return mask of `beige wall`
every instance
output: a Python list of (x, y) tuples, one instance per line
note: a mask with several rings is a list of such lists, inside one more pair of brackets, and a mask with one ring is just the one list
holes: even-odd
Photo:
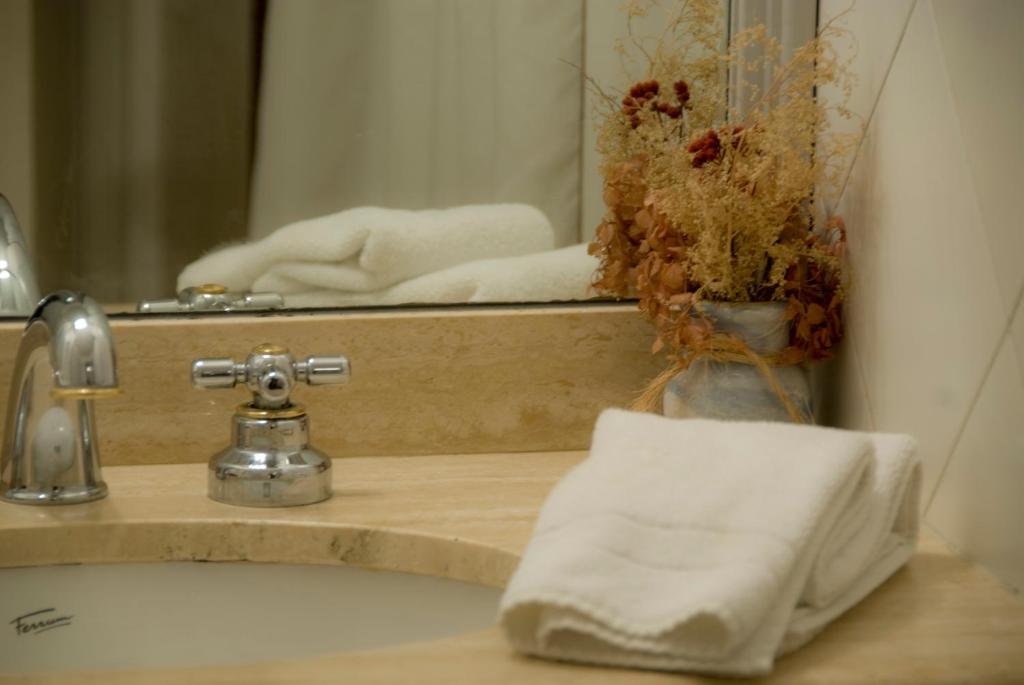
[[(854, 67), (861, 77), (853, 108), (867, 120), (867, 129), (837, 209), (849, 226), (853, 282), (847, 343), (837, 366), (838, 420), (847, 427), (910, 432), (918, 438), (926, 469), (925, 518), (952, 546), (1019, 591), (1024, 585), (1024, 310), (1021, 300), (1024, 277), (1024, 192), (1024, 130), (1020, 127), (1024, 101), (1024, 55), (1019, 46), (1024, 20), (1024, 3), (1014, 1), (894, 0), (885, 3), (861, 1), (844, 22), (859, 43)], [(849, 6), (848, 0), (821, 0), (821, 16), (826, 19)]]
[(33, 181), (32, 68), (32, 21), (31, 0), (0, 0), (0, 86), (3, 94), (0, 106), (0, 192), (9, 198), (16, 212), (23, 231), (30, 245), (34, 244), (32, 234), (35, 224), (33, 201)]

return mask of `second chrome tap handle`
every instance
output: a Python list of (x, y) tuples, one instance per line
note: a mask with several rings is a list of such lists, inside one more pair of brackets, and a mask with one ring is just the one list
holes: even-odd
[(262, 344), (253, 349), (243, 364), (227, 358), (195, 360), (192, 365), (192, 383), (194, 387), (207, 389), (230, 388), (243, 382), (253, 394), (252, 406), (267, 409), (278, 409), (290, 405), (290, 395), (296, 382), (304, 382), (310, 385), (324, 385), (346, 383), (351, 375), (349, 359), (341, 355), (325, 356), (311, 356), (297, 362), (287, 348), (270, 344)]
[(230, 358), (220, 358), (218, 359), (202, 359), (194, 361), (192, 365), (192, 383), (194, 387), (207, 389), (224, 388), (232, 388), (239, 382), (245, 382), (246, 370), (244, 364), (240, 365)]
[(314, 385), (344, 384), (350, 380), (351, 374), (349, 361), (346, 356), (338, 355), (334, 356), (309, 356), (303, 361), (295, 363), (296, 376), (298, 380)]

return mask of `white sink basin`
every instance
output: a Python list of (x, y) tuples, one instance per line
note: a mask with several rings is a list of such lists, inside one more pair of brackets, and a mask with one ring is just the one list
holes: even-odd
[(443, 637), (486, 627), (494, 623), (500, 590), (445, 579), (334, 566), (217, 562), (173, 562), (144, 564), (79, 565), (0, 569), (0, 674), (212, 665), (301, 657), (340, 651), (377, 648)]

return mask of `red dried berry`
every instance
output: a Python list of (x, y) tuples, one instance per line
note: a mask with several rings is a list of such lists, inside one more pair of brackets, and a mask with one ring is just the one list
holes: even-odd
[(686, 106), (690, 99), (690, 94), (689, 87), (685, 80), (680, 80), (674, 83), (674, 90), (679, 103), (682, 106)]
[(681, 107), (664, 102), (660, 102), (655, 105), (656, 110), (664, 114), (670, 118), (675, 119), (681, 116), (682, 111)]
[(636, 83), (632, 86), (629, 92), (631, 96), (639, 100), (646, 100), (651, 99), (659, 93), (660, 89), (659, 83), (655, 80), (650, 80)]
[(686, 150), (694, 155), (691, 163), (694, 168), (701, 168), (707, 163), (716, 160), (719, 156), (721, 152), (721, 143), (717, 132), (710, 128), (705, 134), (693, 140)]

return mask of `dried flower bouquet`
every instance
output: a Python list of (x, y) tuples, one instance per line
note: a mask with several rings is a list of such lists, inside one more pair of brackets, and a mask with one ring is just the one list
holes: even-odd
[[(658, 330), (654, 352), (666, 347), (673, 365), (648, 388), (639, 404), (651, 409), (665, 383), (700, 355), (754, 364), (761, 368), (827, 358), (842, 335), (844, 225), (822, 209), (838, 191), (843, 160), (852, 151), (857, 137), (829, 130), (828, 112), (850, 117), (845, 105), (853, 78), (831, 44), (842, 33), (830, 23), (783, 63), (781, 46), (761, 25), (736, 34), (725, 49), (720, 48), (723, 21), (718, 0), (682, 0), (665, 9), (668, 19), (660, 36), (644, 38), (634, 36), (634, 20), (648, 13), (657, 0), (634, 0), (625, 6), (631, 37), (619, 47), (624, 56), (639, 59), (646, 74), (625, 93), (613, 97), (591, 81), (599, 96), (601, 126), (599, 140), (607, 212), (589, 249), (601, 260), (593, 285), (600, 293), (639, 298), (639, 307)], [(785, 318), (791, 322), (790, 346), (771, 358), (758, 357), (740, 340), (717, 332), (698, 304), (702, 302), (787, 302)], [(833, 104), (815, 94), (822, 85), (833, 85), (842, 102)], [(751, 80), (761, 73), (770, 73), (769, 85), (761, 90)]]

